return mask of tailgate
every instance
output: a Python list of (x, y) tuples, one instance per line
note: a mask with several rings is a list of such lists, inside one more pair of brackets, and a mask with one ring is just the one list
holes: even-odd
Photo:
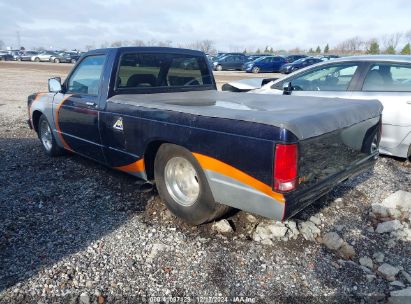
[(369, 119), (345, 128), (341, 129), (315, 137), (300, 141), (299, 148), (300, 153), (299, 166), (299, 179), (300, 183), (297, 191), (314, 186), (344, 171), (360, 165), (360, 163), (378, 154), (378, 147), (381, 131), (381, 120), (379, 116), (375, 118)]

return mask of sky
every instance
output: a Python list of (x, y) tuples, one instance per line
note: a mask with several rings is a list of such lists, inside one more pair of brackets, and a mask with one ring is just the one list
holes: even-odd
[(379, 38), (388, 33), (411, 31), (411, 0), (389, 0), (381, 1), (327, 0), (269, 0), (262, 1), (222, 0), (218, 1), (210, 0), (197, 1), (179, 0), (113, 0), (109, 1), (71, 0), (62, 1), (50, 0), (0, 0), (0, 39), (8, 46), (17, 47), (19, 33), (21, 45), (29, 49), (35, 47), (43, 47), (51, 49), (84, 49), (87, 44), (97, 48), (106, 41), (110, 43), (117, 40), (171, 41), (174, 46), (186, 45), (192, 42), (205, 39), (212, 40), (217, 50), (223, 51), (264, 48), (268, 45), (276, 50), (298, 48), (303, 49), (322, 47), (327, 43), (332, 46), (348, 38), (359, 36), (365, 39)]

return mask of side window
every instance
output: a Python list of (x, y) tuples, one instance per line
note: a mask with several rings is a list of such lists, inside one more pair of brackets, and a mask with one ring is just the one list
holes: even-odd
[(73, 93), (93, 95), (98, 95), (98, 92), (100, 84), (100, 80), (105, 60), (106, 55), (98, 55), (96, 56), (88, 56), (78, 65), (76, 69), (70, 77), (68, 81), (67, 93)]
[(347, 64), (345, 65), (341, 65), (329, 66), (325, 68), (317, 69), (313, 70), (291, 80), (291, 83), (295, 91), (346, 91), (359, 65), (353, 64)]
[(402, 65), (398, 64), (391, 64), (386, 63), (380, 64), (373, 65), (367, 74), (365, 78), (362, 90), (365, 91), (370, 91), (401, 92), (411, 92), (411, 66)]
[(209, 75), (208, 66), (204, 58), (202, 57), (190, 55), (163, 54), (128, 53), (121, 56), (120, 64), (118, 70), (116, 88), (117, 90), (138, 89), (161, 87), (171, 87), (212, 85), (211, 75)]

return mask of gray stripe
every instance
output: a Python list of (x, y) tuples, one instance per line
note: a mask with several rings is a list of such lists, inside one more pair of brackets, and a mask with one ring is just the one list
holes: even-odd
[(285, 204), (280, 202), (269, 196), (249, 186), (229, 177), (210, 170), (205, 170), (208, 182), (215, 200), (220, 203), (269, 218), (277, 220), (281, 220), (284, 212)]

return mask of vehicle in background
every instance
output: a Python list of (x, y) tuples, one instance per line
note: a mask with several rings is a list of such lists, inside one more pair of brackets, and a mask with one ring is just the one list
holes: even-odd
[(13, 56), (13, 60), (16, 61), (19, 56), (23, 53), (21, 50), (9, 50), (8, 53)]
[(213, 69), (217, 71), (228, 70), (241, 70), (245, 62), (247, 62), (247, 56), (241, 53), (237, 53), (239, 54), (227, 54), (219, 58), (215, 61), (213, 63)]
[(19, 61), (31, 61), (31, 58), (39, 54), (39, 52), (35, 51), (24, 51), (18, 56), (17, 56), (16, 60)]
[[(46, 154), (56, 156), (67, 150), (140, 178), (155, 186), (171, 212), (192, 224), (200, 224), (220, 217), (232, 207), (255, 213), (276, 220), (284, 220), (294, 215), (344, 180), (371, 168), (377, 159), (382, 105), (376, 100), (365, 103), (361, 101), (346, 102), (340, 99), (310, 98), (217, 92), (214, 76), (203, 52), (170, 48), (129, 47), (94, 50), (83, 55), (62, 85), (59, 78), (49, 78), (48, 93), (30, 95), (27, 101), (30, 127), (36, 131)], [(184, 62), (194, 60), (197, 64), (186, 71)]]
[(295, 61), (294, 62), (285, 64), (281, 67), (280, 72), (284, 74), (288, 74), (293, 72), (299, 69), (301, 69), (317, 63), (322, 62), (322, 60), (318, 58), (310, 57), (304, 57), (306, 58), (302, 58)]
[(52, 57), (57, 55), (58, 54), (52, 51), (44, 51), (32, 56), (30, 60), (36, 62), (48, 62), (50, 61)]
[(300, 96), (333, 97), (338, 97), (352, 99), (377, 99), (381, 101), (384, 107), (382, 119), (382, 135), (380, 149), (380, 153), (403, 158), (411, 158), (411, 56), (397, 55), (369, 55), (367, 56), (356, 56), (340, 58), (318, 64), (296, 72), (290, 75), (270, 83), (252, 92), (262, 94), (282, 94)]
[(247, 59), (249, 63), (250, 62), (251, 62), (258, 59), (262, 57), (271, 56), (273, 56), (273, 54), (256, 54), (254, 55), (248, 55)]
[(285, 56), (286, 59), (288, 63), (291, 63), (297, 60), (308, 57), (307, 55), (299, 54), (295, 54), (293, 55), (289, 55)]
[(76, 63), (80, 57), (80, 55), (79, 53), (71, 52), (61, 52), (55, 55), (50, 58), (50, 61), (56, 63)]
[(0, 61), (11, 61), (13, 60), (13, 56), (6, 51), (0, 51)]
[(321, 55), (319, 56), (318, 57), (318, 58), (324, 61), (336, 59), (341, 57), (337, 55)]
[(273, 72), (279, 72), (282, 66), (287, 63), (286, 59), (284, 57), (280, 56), (265, 56), (257, 59), (251, 62), (245, 63), (243, 66), (243, 70), (250, 73), (250, 72), (255, 73), (266, 72), (264, 73)]

